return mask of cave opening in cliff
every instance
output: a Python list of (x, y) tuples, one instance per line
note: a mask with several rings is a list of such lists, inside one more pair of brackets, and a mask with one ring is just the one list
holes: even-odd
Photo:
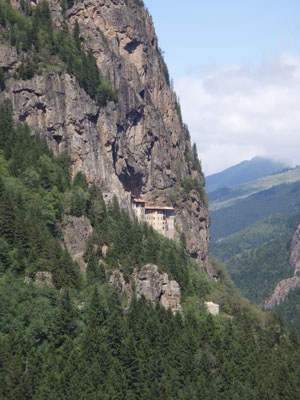
[(129, 192), (136, 197), (140, 197), (141, 192), (142, 188), (142, 181), (143, 175), (140, 173), (136, 173), (133, 167), (129, 166), (127, 166), (127, 170), (119, 176), (119, 178), (125, 190)]

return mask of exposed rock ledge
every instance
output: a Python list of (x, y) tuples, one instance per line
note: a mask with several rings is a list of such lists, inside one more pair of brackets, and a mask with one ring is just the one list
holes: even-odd
[(73, 216), (66, 216), (63, 221), (62, 226), (63, 238), (62, 242), (62, 246), (70, 252), (74, 261), (78, 262), (81, 269), (84, 273), (86, 270), (86, 264), (83, 259), (83, 255), (86, 249), (86, 243), (87, 239), (92, 232), (92, 227), (90, 222), (88, 218), (84, 216), (79, 217)]
[(281, 303), (287, 296), (290, 290), (300, 287), (300, 276), (292, 276), (294, 277), (290, 278), (280, 281), (275, 288), (275, 289), (271, 297), (264, 302), (263, 308), (266, 309), (272, 308)]
[(291, 246), (290, 264), (294, 269), (294, 276), (290, 278), (280, 281), (275, 288), (273, 294), (265, 301), (263, 305), (263, 309), (267, 309), (272, 308), (279, 304), (287, 297), (290, 290), (300, 287), (300, 278), (299, 274), (300, 270), (300, 224), (299, 224), (294, 234)]
[[(173, 313), (182, 312), (182, 308), (180, 302), (180, 288), (178, 283), (173, 280), (169, 280), (168, 274), (159, 272), (157, 266), (152, 264), (147, 264), (138, 272), (135, 270), (132, 275), (133, 281), (135, 285), (136, 295), (139, 298), (144, 295), (146, 299), (154, 304), (159, 302), (166, 309), (170, 308)], [(131, 299), (133, 294), (132, 283), (130, 282), (126, 282), (122, 273), (117, 270), (110, 278), (109, 282), (113, 285), (119, 288), (120, 292), (126, 294), (129, 299)]]
[(293, 239), (291, 245), (290, 265), (294, 268), (294, 275), (296, 275), (300, 270), (300, 224), (299, 224), (294, 234)]

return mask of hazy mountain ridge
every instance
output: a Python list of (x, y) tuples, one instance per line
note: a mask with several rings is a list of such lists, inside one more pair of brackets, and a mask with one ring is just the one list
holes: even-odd
[(211, 235), (214, 242), (218, 240), (243, 229), (259, 220), (275, 213), (290, 214), (296, 214), (300, 209), (299, 197), (300, 195), (300, 182), (298, 181), (290, 184), (286, 183), (275, 186), (267, 190), (263, 190), (244, 199), (238, 201), (231, 206), (219, 209), (219, 210), (211, 212)]
[(300, 166), (295, 168), (291, 168), (286, 171), (274, 174), (240, 185), (230, 188), (221, 188), (213, 191), (208, 194), (209, 199), (210, 203), (210, 210), (215, 211), (224, 207), (228, 207), (232, 205), (236, 202), (249, 196), (259, 192), (263, 190), (266, 190), (283, 183), (291, 183), (296, 182), (300, 180)]
[(286, 164), (269, 159), (261, 157), (255, 157), (250, 160), (244, 161), (238, 164), (228, 168), (218, 173), (206, 176), (206, 188), (207, 192), (211, 192), (217, 189), (227, 187), (232, 187), (237, 186), (250, 181), (256, 180), (262, 177), (277, 173), (282, 170), (288, 168)]

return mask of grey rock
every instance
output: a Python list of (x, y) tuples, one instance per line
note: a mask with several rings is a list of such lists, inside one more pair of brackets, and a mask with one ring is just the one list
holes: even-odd
[(299, 274), (300, 270), (300, 224), (299, 224), (294, 234), (293, 239), (291, 245), (290, 263), (294, 270), (294, 276), (290, 278), (280, 281), (276, 286), (272, 295), (264, 302), (263, 307), (265, 309), (272, 308), (281, 303), (288, 295), (291, 290), (300, 287), (300, 278)]
[(170, 308), (173, 313), (182, 312), (182, 308), (180, 302), (180, 289), (179, 284), (175, 281), (170, 281), (168, 275), (165, 273), (160, 273), (157, 266), (152, 264), (148, 264), (142, 267), (140, 272), (135, 275), (135, 279), (136, 291), (137, 298), (143, 296), (154, 304), (158, 302), (166, 309)]
[(300, 224), (299, 224), (294, 234), (293, 239), (291, 245), (290, 265), (294, 268), (294, 274), (296, 275), (300, 270)]
[[(73, 176), (79, 171), (85, 172), (89, 183), (95, 182), (102, 189), (106, 202), (116, 194), (122, 207), (130, 211), (129, 194), (142, 196), (148, 201), (156, 201), (158, 194), (161, 200), (158, 204), (167, 204), (169, 200), (168, 190), (180, 185), (182, 179), (194, 177), (196, 173), (185, 159), (186, 142), (183, 128), (176, 110), (177, 96), (167, 84), (162, 59), (157, 50), (157, 40), (151, 18), (147, 11), (130, 0), (84, 0), (74, 5), (67, 13), (69, 30), (73, 30), (75, 21), (78, 21), (84, 46), (94, 54), (98, 66), (105, 77), (109, 78), (118, 94), (118, 103), (109, 102), (106, 107), (99, 108), (88, 95), (80, 88), (75, 79), (67, 74), (47, 71), (41, 76), (36, 76), (30, 80), (17, 82), (11, 79), (6, 92), (1, 94), (0, 98), (8, 97), (12, 100), (16, 119), (26, 122), (35, 128), (44, 136), (55, 154), (65, 153), (71, 156)], [(176, 204), (176, 228), (186, 234), (188, 252), (203, 264), (207, 263), (209, 248), (209, 223), (208, 210), (198, 195), (192, 191)], [(0, 63), (16, 64), (23, 57), (11, 50), (10, 61), (6, 61), (7, 47), (0, 44)], [(58, 0), (50, 0), (49, 4), (55, 26), (59, 27), (61, 23), (60, 4)]]
[(178, 312), (182, 313), (182, 308), (180, 302), (180, 285), (174, 280), (169, 280), (168, 274), (159, 272), (158, 267), (152, 264), (146, 264), (138, 273), (135, 269), (132, 274), (130, 282), (126, 282), (121, 271), (114, 271), (109, 280), (109, 283), (116, 287), (120, 293), (125, 293), (128, 299), (131, 300), (133, 294), (132, 281), (135, 285), (135, 291), (137, 299), (141, 298), (143, 296), (153, 304), (160, 303), (164, 308), (169, 309), (174, 313)]
[(75, 261), (77, 261), (82, 271), (85, 272), (86, 270), (86, 264), (83, 259), (83, 255), (86, 249), (86, 242), (93, 229), (90, 222), (88, 218), (84, 216), (78, 217), (72, 216), (68, 216), (64, 218), (64, 220), (61, 229), (63, 234), (63, 238), (62, 243), (63, 247), (69, 251)]
[(280, 304), (287, 297), (290, 290), (300, 287), (300, 277), (298, 276), (294, 276), (294, 277), (283, 280), (278, 283), (275, 288), (273, 293), (264, 303), (263, 308), (266, 309), (271, 309)]
[(220, 310), (220, 306), (217, 304), (213, 302), (205, 302), (205, 307), (206, 305), (207, 310), (210, 314), (215, 315), (213, 316), (219, 315)]

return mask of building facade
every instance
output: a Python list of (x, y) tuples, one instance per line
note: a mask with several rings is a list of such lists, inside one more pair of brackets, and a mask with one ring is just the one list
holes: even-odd
[(131, 199), (131, 205), (136, 217), (140, 221), (145, 221), (150, 225), (157, 231), (166, 237), (172, 239), (174, 238), (175, 226), (175, 217), (174, 208), (170, 207), (154, 206), (148, 206), (145, 201), (136, 198), (132, 196)]

